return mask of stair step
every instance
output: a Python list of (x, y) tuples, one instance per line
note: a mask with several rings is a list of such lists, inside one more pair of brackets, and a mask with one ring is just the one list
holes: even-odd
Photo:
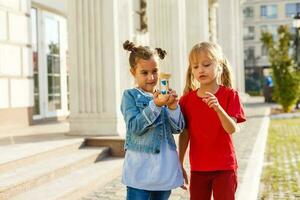
[(103, 187), (108, 183), (119, 176), (121, 173), (121, 171), (123, 160), (122, 158), (105, 158), (99, 162), (81, 169), (74, 171), (68, 175), (62, 177), (40, 186), (27, 192), (21, 194), (12, 198), (14, 200), (60, 200), (66, 200), (79, 199), (84, 196), (98, 188)]
[(53, 157), (60, 154), (74, 151), (80, 148), (84, 143), (84, 139), (68, 139), (66, 140), (52, 141), (32, 143), (20, 144), (11, 145), (2, 147), (0, 147), (0, 172), (3, 173), (7, 171), (15, 169), (19, 167), (27, 164), (36, 162), (43, 158)]
[(106, 147), (87, 147), (73, 152), (67, 153), (53, 157), (48, 159), (44, 159), (36, 162), (32, 164), (28, 164), (22, 167), (17, 168), (12, 171), (0, 174), (0, 199), (5, 198), (9, 198), (13, 196), (32, 189), (35, 187), (67, 174), (79, 168), (98, 161), (107, 155), (110, 149)]

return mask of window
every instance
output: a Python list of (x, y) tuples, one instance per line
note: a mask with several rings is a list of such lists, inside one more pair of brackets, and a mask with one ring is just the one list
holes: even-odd
[(261, 32), (268, 32), (268, 26), (266, 25), (262, 25), (260, 26)]
[(256, 64), (255, 52), (255, 48), (252, 46), (249, 47), (244, 50), (244, 58), (245, 64), (247, 67), (251, 66), (255, 66)]
[(277, 18), (277, 5), (262, 5), (261, 8), (261, 17), (269, 19)]
[(278, 25), (270, 25), (268, 28), (270, 33), (272, 34), (274, 39), (277, 39), (278, 35), (277, 31), (278, 27)]
[(244, 18), (253, 18), (254, 14), (254, 12), (253, 7), (247, 7), (243, 10)]
[(38, 37), (37, 33), (38, 27), (37, 21), (38, 23), (37, 14), (37, 9), (33, 8), (31, 8), (31, 15), (32, 41), (32, 52), (33, 66), (34, 84), (34, 110), (33, 108), (34, 115), (39, 115), (40, 113), (40, 102), (39, 95), (40, 97), (39, 84), (39, 74), (38, 55)]
[(293, 37), (296, 35), (296, 29), (293, 27), (287, 24), (286, 26), (290, 27), (289, 28), (289, 30)]
[(244, 27), (244, 38), (243, 36), (244, 40), (253, 40), (255, 37), (255, 28), (254, 26), (250, 26), (248, 27)]
[(278, 35), (277, 31), (278, 27), (278, 25), (261, 25), (260, 27), (261, 33), (264, 32), (268, 32), (272, 34), (274, 39), (276, 39)]
[(292, 17), (296, 15), (298, 11), (299, 13), (300, 11), (300, 3), (289, 3), (287, 4), (286, 4), (285, 8), (285, 12), (287, 17)]
[(266, 46), (262, 45), (261, 48), (261, 55), (263, 56), (267, 56), (268, 55), (268, 51)]
[(244, 54), (245, 52), (245, 59), (248, 60), (253, 60), (255, 57), (255, 51), (254, 47), (247, 47), (249, 48), (245, 49)]
[(67, 86), (68, 72), (66, 64), (67, 48), (67, 38), (66, 19), (63, 17), (55, 13), (49, 12), (40, 8), (31, 8), (32, 48), (33, 69), (34, 79), (34, 113), (33, 120), (51, 117), (66, 116), (69, 114), (68, 107), (68, 97), (69, 91)]

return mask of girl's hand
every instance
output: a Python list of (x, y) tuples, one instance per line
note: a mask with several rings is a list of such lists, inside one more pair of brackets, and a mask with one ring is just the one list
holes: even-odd
[[(166, 104), (168, 101), (170, 97), (170, 95), (169, 94), (163, 95), (162, 94), (161, 96), (159, 91), (155, 91), (153, 95), (153, 99), (155, 104), (157, 105), (155, 106), (161, 107), (165, 105), (166, 105)], [(160, 97), (158, 96), (160, 95)]]
[(170, 96), (170, 97), (167, 103), (166, 104), (170, 110), (175, 110), (177, 108), (178, 102), (179, 101), (177, 97), (179, 96), (177, 95), (175, 90), (169, 89), (169, 92), (168, 92)]
[(187, 190), (188, 186), (187, 188), (188, 183), (189, 185), (188, 176), (185, 169), (183, 168), (185, 167), (182, 167), (182, 171), (184, 180), (184, 185), (181, 186), (182, 189)]
[(209, 92), (205, 92), (206, 95), (205, 96), (203, 99), (203, 100), (209, 107), (214, 109), (217, 113), (220, 109), (220, 105), (217, 98), (213, 94)]

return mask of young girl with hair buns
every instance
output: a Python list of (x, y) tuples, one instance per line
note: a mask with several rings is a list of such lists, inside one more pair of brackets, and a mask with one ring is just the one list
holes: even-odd
[(137, 46), (127, 40), (123, 45), (124, 49), (130, 52), (129, 61), (130, 67), (130, 71), (134, 78), (136, 83), (136, 87), (124, 91), (121, 106), (121, 111), (124, 117), (126, 125), (125, 156), (123, 168), (122, 182), (127, 186), (127, 200), (167, 200), (171, 194), (171, 190), (183, 185), (183, 177), (174, 139), (172, 134), (176, 134), (181, 133), (184, 127), (184, 120), (178, 102), (177, 96), (175, 90), (170, 90), (168, 94), (160, 95), (160, 91), (154, 91), (158, 81), (158, 74), (159, 70), (158, 63), (158, 56), (161, 60), (167, 55), (165, 51), (159, 48), (153, 50), (146, 46)]

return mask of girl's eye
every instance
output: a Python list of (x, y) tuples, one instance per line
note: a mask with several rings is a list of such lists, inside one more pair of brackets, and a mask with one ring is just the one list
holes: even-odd
[(208, 67), (212, 64), (208, 63), (210, 64), (205, 64), (202, 66), (207, 67)]
[(198, 65), (194, 65), (193, 68), (196, 69), (198, 68)]

